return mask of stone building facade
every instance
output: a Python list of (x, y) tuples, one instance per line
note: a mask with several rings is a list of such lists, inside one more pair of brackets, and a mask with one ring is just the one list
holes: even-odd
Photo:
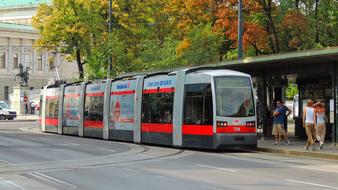
[(0, 100), (9, 101), (9, 96), (13, 91), (13, 86), (18, 85), (18, 80), (15, 82), (15, 76), (18, 72), (19, 63), (26, 67), (30, 67), (29, 72), (30, 76), (29, 85), (30, 89), (39, 89), (48, 83), (48, 81), (55, 79), (55, 71), (57, 68), (61, 80), (65, 80), (69, 81), (73, 79), (77, 76), (77, 67), (76, 63), (68, 62), (60, 53), (56, 52), (44, 51), (40, 52), (33, 48), (34, 42), (39, 38), (39, 34), (31, 25), (32, 16), (36, 14), (37, 7), (39, 3), (50, 3), (50, 0), (4, 0), (0, 2)]

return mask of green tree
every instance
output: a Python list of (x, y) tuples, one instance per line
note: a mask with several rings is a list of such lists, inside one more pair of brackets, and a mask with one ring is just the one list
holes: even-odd
[(194, 65), (198, 65), (210, 63), (214, 62), (219, 60), (219, 49), (221, 45), (223, 38), (219, 33), (212, 31), (211, 23), (207, 24), (201, 24), (194, 27), (183, 40), (177, 48), (177, 56), (184, 64), (189, 66)]
[(53, 0), (51, 6), (44, 4), (40, 5), (38, 9), (37, 15), (33, 17), (32, 25), (38, 30), (41, 37), (37, 41), (35, 46), (50, 49), (55, 48), (59, 48), (64, 53), (70, 55), (71, 60), (76, 60), (78, 67), (80, 80), (84, 80), (84, 71), (83, 66), (85, 63), (86, 58), (92, 54), (92, 49), (102, 43), (107, 32), (106, 25), (106, 16), (107, 4), (105, 1), (97, 0), (85, 1), (87, 0)]
[(292, 100), (296, 94), (297, 95), (299, 93), (298, 90), (298, 88), (296, 84), (290, 83), (286, 89), (285, 92), (285, 96), (288, 100)]

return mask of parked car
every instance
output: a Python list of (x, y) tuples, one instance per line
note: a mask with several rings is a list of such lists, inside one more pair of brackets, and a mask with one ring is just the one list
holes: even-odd
[(4, 101), (0, 101), (0, 120), (4, 120), (9, 119), (7, 120), (12, 120), (17, 117), (17, 115), (16, 111), (12, 110), (8, 104)]

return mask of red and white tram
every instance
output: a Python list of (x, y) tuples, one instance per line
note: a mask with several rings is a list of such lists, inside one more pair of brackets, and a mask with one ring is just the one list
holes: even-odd
[(44, 88), (41, 108), (42, 114), (41, 131), (64, 134), (123, 141), (148, 144), (154, 144), (179, 147), (210, 149), (218, 149), (240, 147), (256, 148), (257, 144), (255, 104), (251, 77), (246, 74), (234, 71), (216, 68), (194, 68), (169, 72), (162, 72), (137, 75), (126, 75), (116, 79), (94, 82), (87, 82), (71, 84), (65, 84), (58, 86), (48, 86)]

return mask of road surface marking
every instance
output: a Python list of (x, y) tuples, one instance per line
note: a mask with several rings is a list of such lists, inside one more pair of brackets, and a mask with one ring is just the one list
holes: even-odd
[(337, 171), (338, 167), (335, 165), (328, 165), (324, 167), (322, 165), (322, 168), (315, 168), (318, 166), (294, 166), (292, 167), (304, 169), (317, 171), (324, 172), (338, 173), (338, 169)]
[(338, 189), (338, 187), (336, 187), (325, 185), (313, 183), (300, 181), (290, 179), (286, 179), (286, 181), (290, 182), (303, 184), (308, 185), (316, 186), (318, 187), (329, 188), (334, 189)]
[(43, 174), (39, 172), (33, 172), (31, 173), (27, 173), (35, 177), (45, 181), (60, 183), (61, 184), (74, 188), (74, 189), (78, 187), (74, 185), (64, 181), (57, 179), (47, 175)]
[(177, 181), (179, 181), (177, 179), (165, 176), (161, 175), (157, 175), (156, 177), (168, 180)]
[(64, 155), (62, 153), (54, 152), (55, 151), (51, 152), (58, 155)]
[(3, 179), (4, 178), (0, 178), (0, 180), (13, 186), (21, 190), (24, 190), (24, 188), (11, 181)]
[(198, 164), (198, 166), (207, 168), (219, 170), (223, 171), (234, 172), (239, 172), (236, 170), (224, 168), (216, 167), (205, 165)]
[(141, 172), (135, 169), (133, 169), (124, 167), (121, 169), (134, 172), (138, 173), (142, 173)]
[(115, 150), (103, 148), (97, 148), (95, 149), (105, 151), (112, 152), (117, 152)]

